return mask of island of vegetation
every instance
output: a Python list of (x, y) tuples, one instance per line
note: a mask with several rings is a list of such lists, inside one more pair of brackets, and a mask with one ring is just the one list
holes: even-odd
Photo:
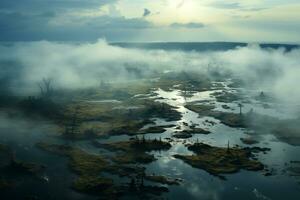
[(228, 173), (233, 173), (237, 172), (242, 169), (256, 171), (264, 169), (264, 165), (256, 160), (251, 159), (252, 155), (250, 149), (244, 149), (235, 147), (231, 148), (227, 148), (215, 147), (202, 143), (196, 143), (192, 145), (188, 145), (188, 149), (194, 152), (194, 155), (174, 155), (174, 157), (182, 160), (195, 168), (199, 168), (204, 170), (211, 174), (218, 176)]
[(109, 150), (116, 151), (117, 150), (123, 152), (112, 159), (118, 163), (126, 164), (133, 163), (145, 163), (143, 164), (149, 163), (157, 159), (151, 154), (150, 154), (146, 152), (154, 151), (158, 151), (167, 150), (171, 148), (171, 144), (168, 142), (163, 141), (160, 139), (148, 140), (143, 136), (140, 140), (137, 136), (131, 140), (112, 143), (108, 143), (104, 144), (94, 141), (93, 144), (97, 147), (104, 148)]
[[(110, 163), (107, 159), (102, 156), (88, 153), (78, 148), (65, 145), (51, 144), (41, 142), (36, 145), (43, 150), (67, 157), (69, 158), (69, 168), (79, 176), (73, 181), (72, 187), (75, 191), (96, 195), (101, 195), (99, 199), (116, 199), (121, 196), (140, 195), (147, 197), (153, 195), (160, 195), (169, 190), (165, 187), (159, 186), (144, 185), (144, 180), (148, 180), (152, 182), (171, 185), (180, 183), (178, 180), (174, 180), (164, 176), (158, 175), (145, 175), (145, 169), (141, 167), (135, 167), (124, 165), (129, 162), (117, 162), (117, 159), (112, 159), (112, 161), (118, 163), (116, 164)], [(115, 149), (127, 151), (133, 151), (133, 149), (137, 150), (146, 151), (162, 149), (168, 148), (168, 143), (156, 141), (149, 141), (144, 144), (146, 145), (142, 147), (142, 143), (138, 144), (131, 141), (126, 143), (105, 144), (105, 146), (111, 149)], [(118, 185), (110, 178), (103, 176), (105, 172), (118, 175), (121, 177), (127, 177), (132, 181), (126, 185)], [(94, 143), (94, 145), (103, 147), (103, 144)], [(140, 161), (135, 158), (134, 162)]]
[(174, 135), (173, 136), (173, 137), (181, 139), (191, 138), (194, 134), (205, 134), (205, 135), (210, 133), (210, 131), (200, 128), (192, 127), (187, 128), (189, 129), (185, 129), (180, 131), (176, 131)]

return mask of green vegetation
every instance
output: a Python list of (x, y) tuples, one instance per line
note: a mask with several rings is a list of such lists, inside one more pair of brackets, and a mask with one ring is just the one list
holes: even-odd
[(106, 148), (112, 150), (120, 150), (128, 152), (129, 151), (135, 151), (146, 152), (150, 151), (167, 150), (172, 147), (171, 146), (170, 143), (164, 141), (158, 140), (148, 140), (143, 137), (144, 138), (140, 139), (137, 137), (129, 141), (124, 141), (112, 143), (102, 144), (95, 142), (93, 144), (99, 147)]
[(184, 106), (188, 109), (199, 114), (199, 115), (204, 116), (208, 114), (212, 110), (216, 107), (215, 106), (210, 104), (200, 104), (196, 102), (194, 103), (190, 103)]
[(194, 152), (196, 155), (174, 155), (174, 157), (180, 159), (194, 167), (202, 169), (206, 171), (211, 174), (219, 176), (220, 174), (233, 173), (237, 172), (242, 169), (255, 171), (264, 169), (264, 166), (260, 162), (250, 159), (251, 155), (251, 151), (245, 149), (235, 148), (223, 148), (210, 146), (206, 144), (200, 143), (196, 143), (188, 146), (188, 149)]
[(80, 177), (76, 179), (73, 183), (72, 188), (73, 188), (78, 191), (81, 192), (98, 195), (104, 195), (107, 199), (109, 196), (111, 200), (111, 198), (116, 198), (116, 191), (114, 188), (114, 184), (112, 180), (107, 178), (92, 176), (80, 176)]
[(271, 133), (275, 135), (278, 139), (289, 144), (294, 145), (299, 145), (300, 143), (299, 131), (300, 129), (299, 123), (299, 119), (281, 120), (277, 118), (259, 114), (258, 113), (250, 112), (243, 114), (215, 111), (205, 105), (188, 104), (186, 107), (191, 110), (195, 112), (199, 113), (200, 116), (208, 116), (213, 117), (219, 120), (224, 124), (231, 127), (238, 128), (248, 128), (259, 133), (261, 132), (266, 133)]
[(105, 169), (108, 167), (108, 163), (103, 157), (98, 155), (90, 154), (78, 148), (73, 147), (64, 145), (60, 145), (44, 143), (38, 143), (37, 146), (42, 149), (56, 154), (65, 156), (69, 157), (69, 165), (72, 170), (78, 174), (83, 176), (88, 175), (96, 175), (100, 173)]
[(192, 137), (195, 134), (209, 134), (210, 132), (210, 131), (202, 129), (203, 128), (189, 127), (191, 129), (187, 129), (180, 131), (176, 131), (174, 135), (173, 136), (173, 137), (181, 139), (184, 139)]
[[(37, 114), (50, 119), (58, 125), (62, 140), (69, 139), (82, 139), (91, 140), (93, 146), (110, 151), (102, 155), (89, 153), (75, 146), (52, 144), (42, 142), (37, 144), (38, 148), (67, 158), (69, 169), (77, 175), (72, 184), (72, 188), (79, 192), (96, 195), (103, 199), (116, 199), (121, 196), (137, 196), (140, 200), (149, 195), (160, 195), (169, 189), (164, 187), (144, 185), (144, 180), (154, 183), (166, 185), (180, 185), (180, 180), (162, 175), (147, 175), (145, 165), (157, 160), (152, 151), (168, 151), (172, 146), (170, 141), (177, 142), (173, 137), (164, 142), (160, 139), (148, 140), (144, 136), (149, 133), (163, 133), (168, 129), (176, 125), (154, 125), (154, 118), (162, 118), (166, 121), (179, 121), (182, 117), (177, 108), (164, 103), (157, 102), (153, 90), (159, 88), (168, 91), (176, 89), (181, 90), (183, 97), (191, 96), (194, 92), (207, 90), (211, 88), (211, 82), (208, 78), (199, 76), (200, 74), (168, 73), (157, 79), (147, 80), (129, 81), (125, 83), (110, 83), (93, 88), (81, 90), (56, 91), (50, 98), (45, 95), (41, 97), (30, 97), (17, 101), (22, 110), (33, 115)], [(220, 177), (224, 174), (237, 172), (241, 170), (250, 170), (254, 171), (264, 169), (264, 165), (255, 159), (255, 153), (264, 152), (271, 150), (267, 148), (253, 147), (242, 148), (238, 147), (228, 148), (214, 147), (198, 142), (192, 145), (187, 145), (188, 150), (192, 151), (194, 155), (175, 155), (173, 156), (196, 168), (202, 169), (213, 175)], [(215, 118), (225, 125), (232, 127), (239, 127), (262, 131), (267, 130), (274, 133), (279, 139), (296, 145), (300, 143), (298, 131), (299, 126), (290, 126), (297, 121), (284, 121), (260, 115), (253, 112), (240, 114), (216, 111), (216, 106), (208, 101), (187, 103), (184, 107), (197, 113), (202, 117), (207, 116)], [(24, 172), (32, 175), (40, 172), (45, 167), (38, 164), (25, 162), (12, 159), (6, 146), (0, 145), (0, 153), (1, 169), (3, 163), (15, 172)], [(181, 139), (189, 138), (196, 134), (209, 134), (209, 131), (184, 122), (184, 130), (178, 125), (177, 129), (172, 136)], [(222, 92), (213, 94), (219, 102), (229, 102), (240, 100), (241, 94)], [(133, 137), (128, 141), (124, 141), (108, 143), (100, 143), (95, 140), (104, 137), (109, 137), (115, 135), (127, 135)], [(0, 188), (9, 188), (12, 184), (5, 179), (0, 179)], [(110, 175), (125, 177), (126, 182), (115, 183)], [(250, 138), (240, 138), (243, 143), (251, 145), (259, 142)], [(214, 121), (207, 120), (203, 123), (214, 125)], [(230, 109), (225, 103), (223, 109)], [(179, 142), (186, 144), (185, 140)], [(7, 163), (1, 162), (6, 159)], [(142, 138), (137, 137), (143, 134)]]
[(176, 121), (181, 119), (181, 115), (180, 112), (176, 111), (176, 107), (171, 106), (165, 103), (161, 103), (153, 101), (148, 101), (148, 100), (143, 102), (144, 108), (144, 109), (141, 114), (142, 117), (151, 118), (163, 118), (167, 120), (165, 121)]
[(60, 103), (51, 99), (35, 97), (29, 96), (29, 97), (18, 102), (18, 107), (27, 115), (36, 116), (34, 115), (39, 115), (39, 116), (57, 121), (62, 118), (63, 118), (63, 105)]
[[(202, 90), (209, 87), (210, 83), (205, 76), (196, 73), (190, 74), (184, 72), (180, 73), (173, 73), (165, 75), (154, 81), (152, 80), (143, 80), (120, 83), (113, 83), (109, 84), (109, 87), (103, 87), (86, 90), (80, 92), (78, 91), (73, 95), (78, 101), (67, 105), (65, 111), (65, 124), (69, 124), (69, 123), (77, 111), (78, 125), (77, 133), (70, 137), (77, 138), (86, 138), (101, 136), (109, 136), (112, 134), (124, 134), (135, 135), (146, 123), (151, 123), (150, 119), (156, 117), (165, 119), (168, 121), (175, 121), (180, 119), (181, 117), (180, 113), (176, 111), (174, 107), (164, 103), (155, 102), (154, 100), (149, 100), (141, 99), (134, 95), (149, 94), (155, 88), (160, 88), (168, 90), (179, 84), (186, 86), (187, 84), (195, 90)], [(101, 103), (101, 100), (119, 100), (119, 102), (109, 102)], [(150, 130), (156, 133), (163, 130)], [(136, 109), (131, 109), (132, 105), (134, 105)], [(63, 133), (66, 127), (62, 127), (62, 131)], [(90, 101), (84, 101), (84, 99), (88, 99)]]
[(78, 191), (91, 194), (100, 194), (107, 198), (114, 196), (115, 192), (114, 184), (112, 180), (107, 178), (101, 177), (101, 173), (105, 171), (109, 166), (109, 164), (102, 156), (90, 154), (78, 148), (73, 147), (64, 145), (60, 145), (43, 143), (38, 143), (37, 146), (42, 149), (46, 151), (65, 156), (69, 157), (69, 168), (73, 171), (80, 176), (74, 180), (73, 184), (73, 188)]
[(164, 126), (152, 126), (148, 128), (140, 130), (139, 133), (140, 134), (155, 133), (162, 133), (166, 131), (166, 128), (170, 128), (176, 126), (174, 125), (166, 125)]
[(237, 127), (246, 128), (248, 125), (247, 116), (239, 114), (234, 113), (218, 112), (213, 112), (209, 114), (219, 120), (224, 124), (231, 127)]
[[(183, 71), (178, 73), (177, 72), (173, 72), (165, 74), (158, 79), (158, 81), (154, 83), (154, 87), (156, 88), (160, 88), (164, 90), (169, 91), (173, 89), (178, 89), (182, 91), (186, 91), (187, 89), (190, 91), (202, 91), (209, 90), (211, 87), (211, 82), (207, 76), (208, 75), (197, 73), (199, 72), (187, 72)], [(175, 88), (173, 87), (176, 86)]]
[[(65, 125), (61, 127), (61, 131), (66, 138), (81, 139), (99, 137), (108, 137), (112, 135), (120, 135), (124, 134), (131, 135), (144, 134), (148, 131), (157, 133), (162, 131), (169, 126), (162, 127), (150, 128), (147, 130), (140, 130), (146, 125), (153, 123), (151, 119), (157, 117), (164, 118), (168, 121), (172, 121), (180, 119), (181, 117), (180, 113), (173, 107), (163, 103), (156, 102), (152, 100), (136, 99), (135, 100), (131, 99), (131, 100), (120, 102), (117, 107), (111, 102), (100, 103), (94, 102), (82, 102), (71, 104), (67, 107), (65, 114)], [(66, 131), (66, 128), (70, 129), (73, 131)], [(134, 105), (136, 109), (130, 109)], [(114, 109), (116, 108), (122, 108), (120, 109)]]
[(44, 170), (46, 166), (35, 163), (31, 163), (17, 160), (13, 159), (12, 158), (11, 163), (9, 167), (9, 170), (12, 170), (17, 173), (27, 173), (35, 175)]
[[(159, 87), (160, 83), (165, 81), (163, 77), (160, 81), (146, 80), (140, 80), (112, 83), (108, 83), (103, 86), (85, 89), (69, 90), (54, 90), (51, 86), (51, 80), (44, 79), (39, 83), (39, 87), (41, 94), (37, 96), (31, 96), (23, 98), (18, 98), (14, 101), (9, 102), (16, 102), (7, 109), (18, 109), (24, 112), (28, 116), (36, 117), (37, 116), (52, 120), (56, 124), (60, 127), (59, 132), (67, 139), (86, 139), (98, 137), (108, 137), (112, 135), (118, 135), (122, 134), (135, 135), (146, 125), (152, 123), (151, 119), (157, 117), (164, 118), (168, 121), (173, 121), (181, 119), (180, 113), (176, 111), (176, 108), (164, 103), (157, 102), (153, 99), (146, 99), (135, 95), (140, 95), (151, 94), (152, 90)], [(157, 133), (158, 130), (151, 129)], [(169, 81), (170, 86), (173, 85)]]
[(117, 156), (113, 158), (113, 161), (119, 164), (131, 164), (136, 163), (147, 164), (152, 162), (156, 160), (156, 159), (153, 155), (145, 153), (141, 153), (141, 152), (135, 154), (134, 152), (128, 152), (130, 153), (125, 153)]
[(231, 127), (241, 127), (243, 128), (248, 126), (248, 118), (251, 117), (249, 114), (244, 115), (240, 114), (226, 112), (214, 111), (215, 106), (211, 105), (201, 104), (191, 103), (184, 106), (188, 109), (193, 111), (197, 113), (201, 116), (210, 116), (215, 118), (219, 120), (224, 124)]
[(96, 146), (101, 148), (105, 148), (114, 151), (119, 150), (123, 152), (124, 153), (120, 154), (112, 159), (116, 162), (120, 164), (139, 163), (149, 163), (155, 160), (154, 156), (146, 152), (154, 151), (167, 150), (171, 148), (171, 147), (170, 143), (158, 140), (146, 140), (143, 136), (142, 140), (137, 137), (136, 138), (130, 141), (125, 141), (113, 143), (103, 144), (99, 143), (95, 141), (92, 143)]
[[(96, 195), (101, 199), (116, 199), (121, 195), (146, 195), (144, 196), (153, 195), (160, 195), (164, 192), (168, 192), (168, 189), (164, 187), (152, 186), (145, 186), (142, 181), (138, 187), (135, 183), (134, 190), (128, 186), (117, 186), (112, 179), (106, 178), (101, 175), (105, 172), (118, 175), (122, 177), (134, 177), (143, 175), (144, 178), (153, 182), (157, 182), (165, 184), (175, 184), (176, 181), (162, 176), (149, 176), (144, 173), (145, 168), (122, 165), (129, 162), (115, 162), (118, 164), (111, 164), (101, 156), (99, 155), (90, 154), (78, 148), (64, 145), (60, 145), (43, 143), (38, 143), (37, 146), (42, 149), (56, 154), (69, 157), (69, 165), (70, 169), (80, 176), (74, 180), (72, 186), (73, 189), (80, 192)], [(127, 150), (131, 151), (139, 149), (144, 151), (156, 149), (167, 149), (168, 143), (151, 141), (147, 143), (144, 148), (141, 144), (131, 142), (127, 142), (115, 144), (111, 144), (109, 148), (127, 151)], [(152, 156), (145, 153), (141, 156)], [(133, 156), (133, 152), (131, 152), (129, 156)], [(120, 156), (119, 159), (127, 159)], [(135, 156), (133, 160), (137, 161)], [(96, 146), (101, 144), (95, 143)], [(107, 143), (105, 146), (108, 147)]]
[(229, 103), (231, 103), (238, 100), (241, 100), (242, 98), (241, 94), (227, 92), (223, 91), (224, 92), (216, 92), (213, 94), (218, 102)]
[(137, 176), (143, 174), (145, 174), (145, 167), (134, 165), (125, 165), (116, 163), (112, 165), (107, 169), (107, 173), (108, 172), (112, 174), (117, 175), (121, 177), (127, 177), (129, 178)]

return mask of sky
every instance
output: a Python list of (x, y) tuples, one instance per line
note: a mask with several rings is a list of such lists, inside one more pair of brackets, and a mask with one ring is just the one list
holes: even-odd
[(300, 43), (300, 0), (294, 0), (180, 0), (0, 0), (0, 41), (37, 41), (41, 40), (56, 41), (95, 41), (100, 38), (112, 42), (195, 42), (219, 41), (254, 42), (295, 43)]

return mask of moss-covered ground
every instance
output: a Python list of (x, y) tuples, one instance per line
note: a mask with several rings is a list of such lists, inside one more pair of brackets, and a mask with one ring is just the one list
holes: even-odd
[(237, 172), (242, 169), (247, 170), (256, 171), (264, 169), (264, 165), (256, 160), (251, 160), (251, 150), (247, 149), (237, 148), (227, 148), (215, 147), (202, 143), (197, 143), (187, 146), (189, 150), (194, 152), (194, 155), (174, 155), (174, 157), (182, 160), (193, 167), (202, 169), (213, 175), (218, 175)]

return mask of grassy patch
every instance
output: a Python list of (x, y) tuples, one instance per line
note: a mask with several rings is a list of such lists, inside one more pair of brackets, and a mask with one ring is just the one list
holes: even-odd
[(202, 169), (210, 173), (210, 174), (217, 175), (229, 173), (233, 173), (237, 172), (242, 169), (255, 171), (264, 169), (264, 166), (260, 162), (250, 159), (251, 155), (250, 149), (246, 150), (247, 149), (233, 148), (223, 148), (210, 146), (206, 144), (200, 143), (196, 143), (187, 147), (196, 154), (194, 155), (176, 155), (173, 157), (180, 159), (194, 167)]
[(92, 143), (96, 146), (101, 148), (105, 148), (112, 151), (122, 151), (122, 153), (112, 159), (116, 162), (125, 164), (132, 163), (149, 163), (155, 160), (156, 160), (154, 156), (146, 152), (155, 151), (167, 150), (171, 148), (171, 147), (170, 143), (158, 140), (153, 140), (139, 139), (136, 137), (135, 139), (128, 141), (124, 141), (112, 143), (102, 144), (95, 141)]

